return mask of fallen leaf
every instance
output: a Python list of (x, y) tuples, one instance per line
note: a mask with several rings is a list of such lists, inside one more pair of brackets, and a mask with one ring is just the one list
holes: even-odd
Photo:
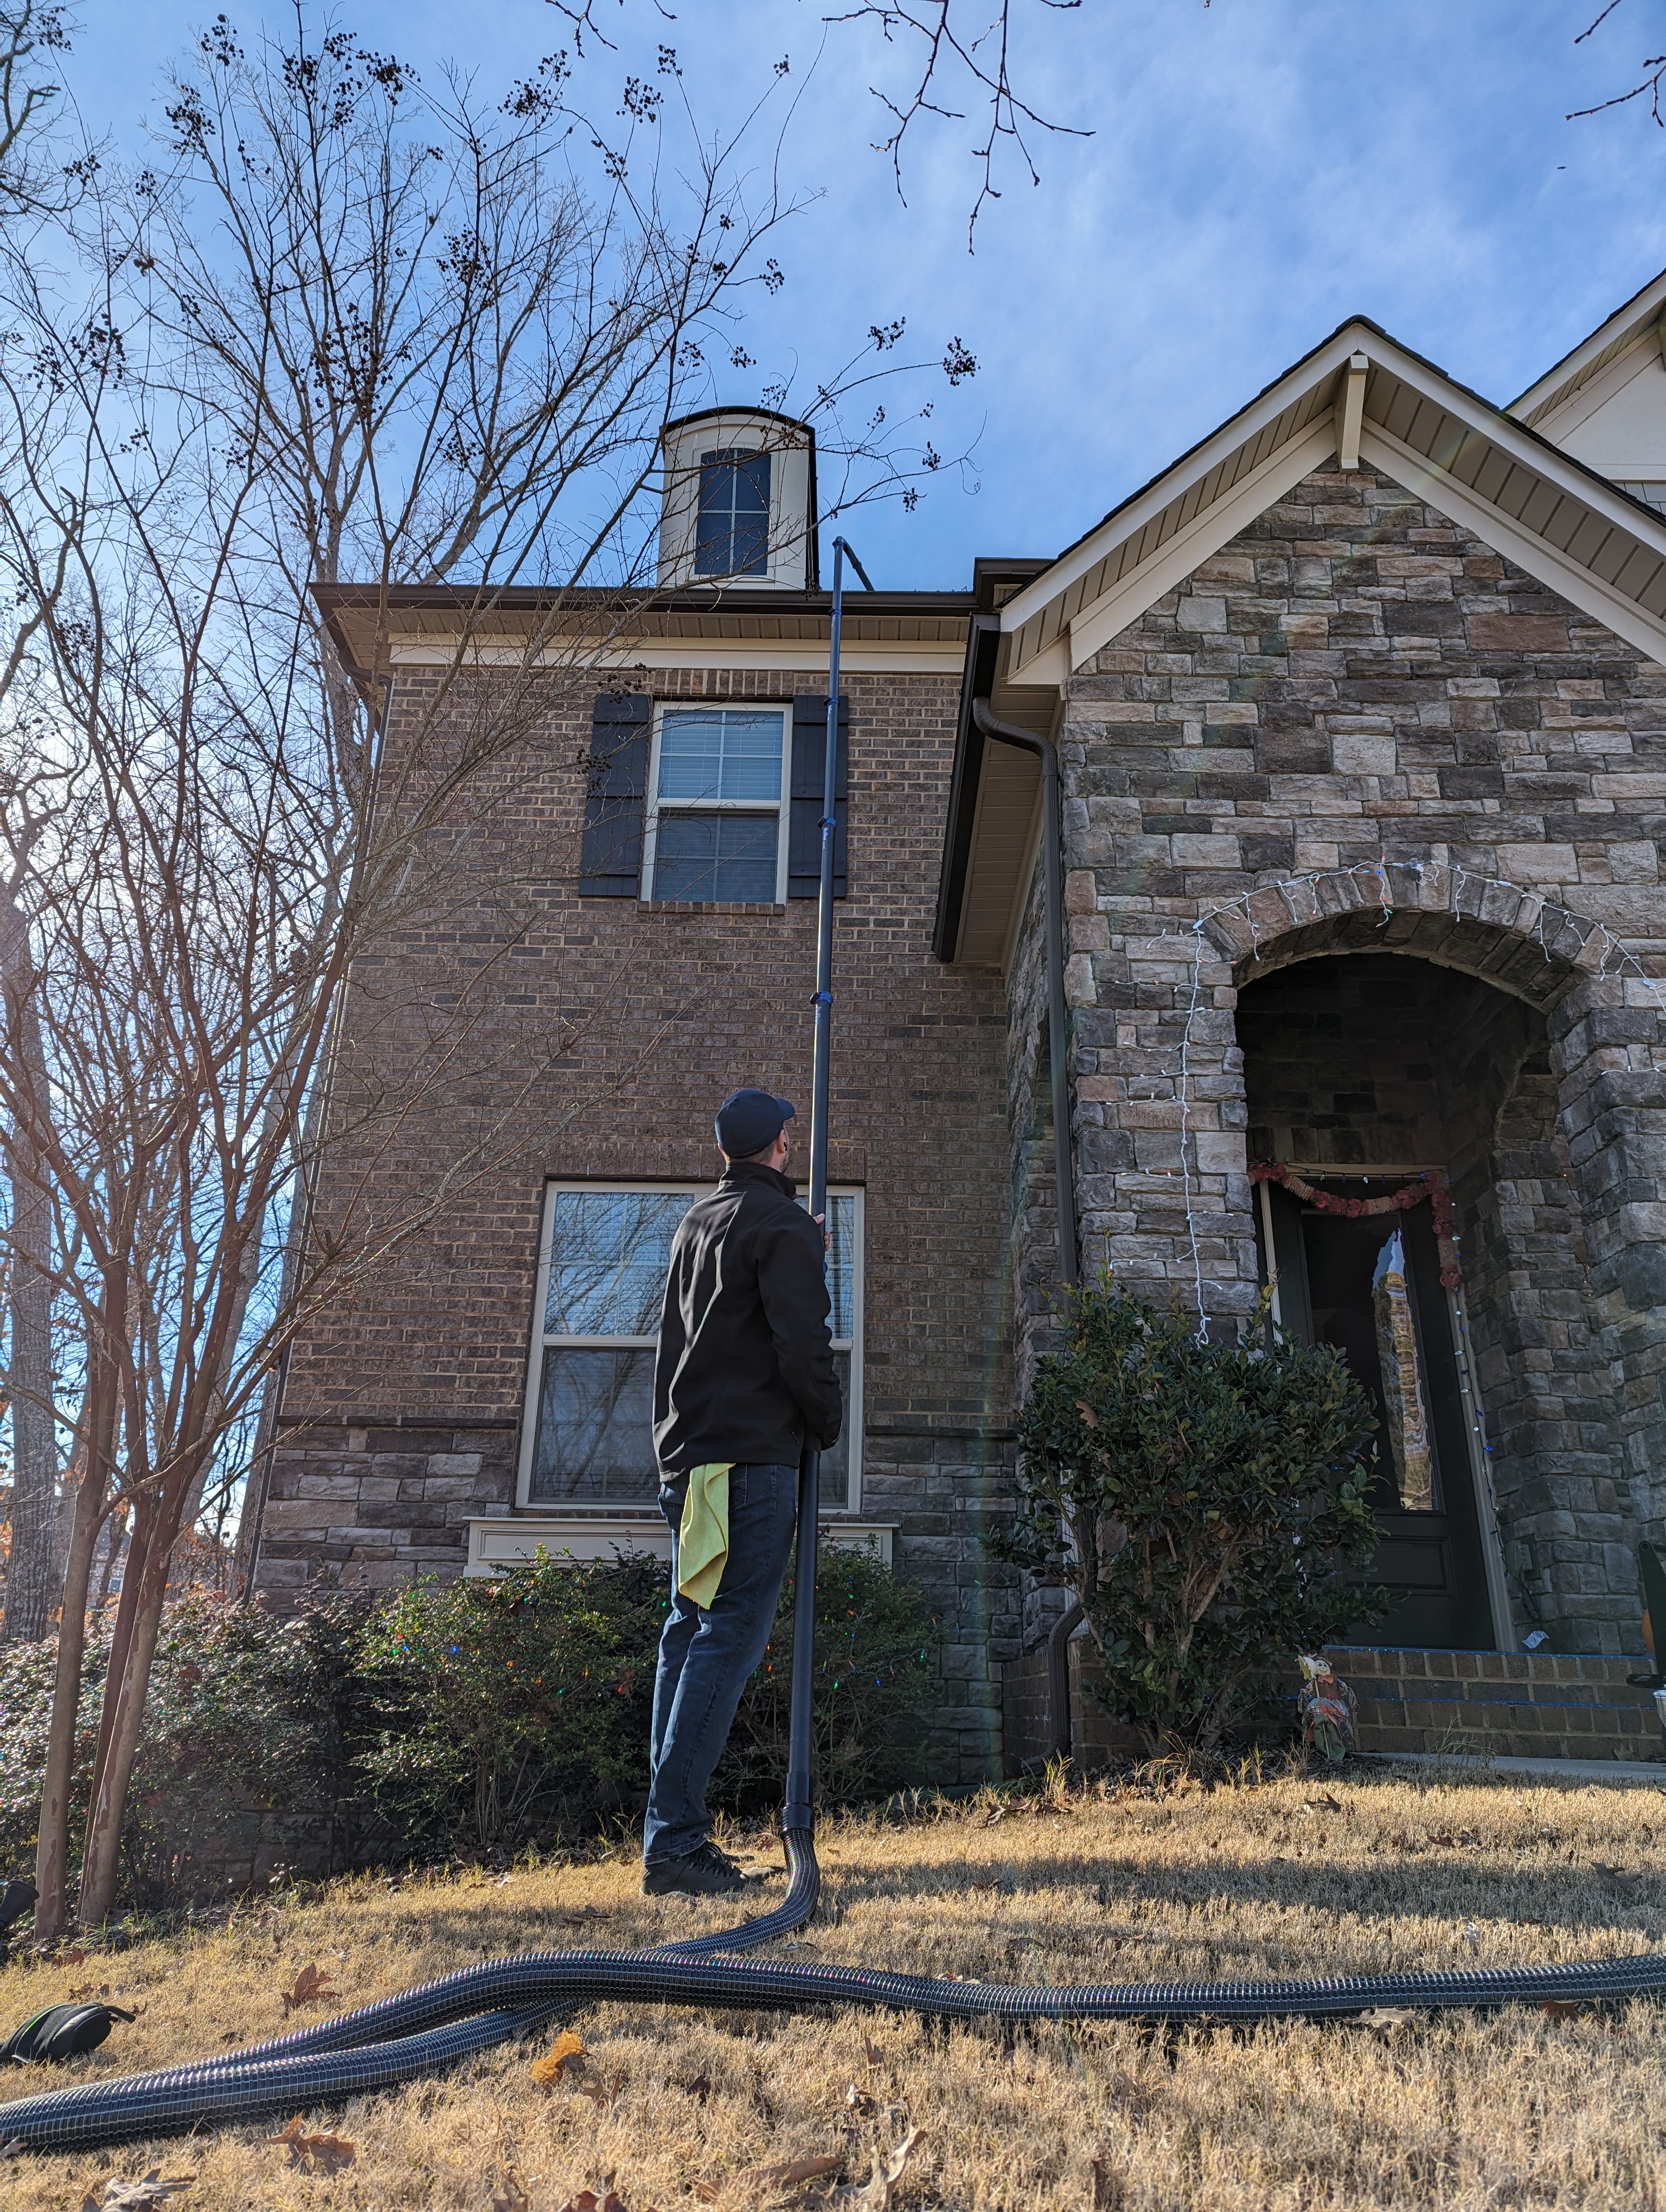
[[(600, 2212), (600, 2202), (593, 2192), (585, 2190), (562, 2209), (562, 2212)], [(617, 2202), (613, 2197), (613, 2192), (609, 2191), (610, 2200)]]
[(1360, 2024), (1374, 2029), (1385, 2031), (1410, 2022), (1417, 2017), (1414, 2008), (1377, 2008), (1363, 2013), (1359, 2016)]
[(1316, 1798), (1304, 1801), (1304, 1809), (1310, 1810), (1322, 1809), (1339, 1812), (1346, 1810), (1345, 1805), (1328, 1791)]
[(566, 2078), (576, 2079), (583, 2071), (589, 2055), (582, 2043), (581, 2038), (571, 2030), (562, 2030), (548, 2052), (532, 2063), (529, 2069), (530, 2077), (542, 2087), (551, 2087)]
[[(844, 2162), (842, 2153), (788, 2161), (747, 2170), (721, 2179), (707, 2179), (692, 2184), (691, 2193), (702, 2203), (714, 2203), (729, 2191), (755, 2191), (788, 2186), (838, 2173)], [(586, 2212), (581, 2203), (575, 2212)]]
[(286, 2018), (292, 2011), (307, 2005), (336, 2001), (338, 1993), (329, 1984), (329, 1969), (321, 1970), (314, 1964), (310, 1963), (300, 1970), (291, 1990), (279, 1992)]
[(879, 2047), (869, 2039), (864, 2038), (864, 2052), (866, 2063), (870, 2069), (881, 2062), (883, 2054)]
[(354, 2164), (356, 2157), (356, 2145), (339, 2135), (307, 2135), (303, 2115), (297, 2114), (279, 2135), (263, 2140), (286, 2148), (291, 2166), (301, 2167), (307, 2172), (331, 2175)]
[(872, 2113), (878, 2109), (878, 2101), (870, 2092), (853, 2082), (848, 2087), (844, 2101), (847, 2108), (860, 2114)]
[(1538, 2008), (1547, 2018), (1557, 2021), (1574, 2019), (1588, 2016), (1590, 2008), (1583, 2002), (1572, 2000), (1546, 1999), (1539, 2002)]
[(850, 2185), (835, 2191), (828, 2202), (832, 2205), (848, 2208), (848, 2212), (889, 2212), (910, 2159), (922, 2137), (923, 2130), (912, 2126), (889, 2157), (884, 2160), (877, 2150), (873, 2153), (872, 2178), (865, 2184)]
[(708, 2075), (702, 2074), (681, 2085), (685, 2094), (701, 2101), (705, 2101), (711, 2094), (712, 2084)]
[[(591, 2100), (599, 2110), (610, 2106), (616, 2099), (624, 2082), (624, 2075), (622, 2070), (607, 2081), (578, 2082), (576, 2093)], [(583, 2061), (569, 2061), (569, 2065), (581, 2068)]]
[(593, 1905), (587, 1905), (576, 1911), (560, 1915), (561, 1924), (570, 1927), (580, 1927), (593, 1922), (605, 1922), (613, 1917), (612, 1912), (598, 1908)]
[(195, 2176), (162, 2177), (158, 2168), (141, 2179), (108, 2179), (85, 2198), (82, 2212), (157, 2212), (169, 2199), (193, 2185)]

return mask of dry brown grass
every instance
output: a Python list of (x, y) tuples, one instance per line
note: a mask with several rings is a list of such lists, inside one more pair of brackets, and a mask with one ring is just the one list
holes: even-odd
[[(630, 2212), (700, 2203), (816, 2203), (830, 2185), (751, 2183), (750, 2169), (837, 2153), (854, 2183), (914, 2124), (925, 2131), (896, 2196), (897, 2206), (1095, 2208), (1651, 2207), (1666, 2203), (1666, 2014), (1640, 2002), (1619, 2012), (1554, 2021), (1540, 2012), (1152, 2037), (1129, 2027), (1047, 2028), (1013, 2038), (881, 2014), (749, 2018), (611, 2006), (576, 2021), (592, 2055), (582, 2084), (539, 2087), (529, 2069), (541, 2046), (502, 2050), (458, 2074), (315, 2118), (356, 2143), (356, 2163), (333, 2179), (292, 2167), (264, 2127), (70, 2160), (16, 2159), (0, 2167), (0, 2201), (20, 2212), (74, 2211), (104, 2175), (193, 2174), (188, 2212), (512, 2205), (557, 2212), (582, 2190), (614, 2188)], [(1037, 1799), (997, 1814), (993, 1798), (899, 1826), (858, 1817), (829, 1825), (823, 1847), (829, 1910), (803, 1940), (818, 1958), (1010, 1980), (1157, 1980), (1560, 1960), (1640, 1949), (1663, 1941), (1657, 1840), (1666, 1808), (1654, 1787), (1520, 1787), (1496, 1780), (1371, 1778)], [(283, 1990), (307, 1963), (329, 1970), (343, 2004), (362, 2002), (489, 1954), (584, 1942), (624, 1948), (727, 1922), (721, 1907), (641, 1900), (625, 1856), (598, 1864), (414, 1883), (342, 1882), (313, 1902), (267, 1904), (224, 1930), (146, 1942), (106, 1962), (19, 1961), (0, 1974), (8, 2021), (100, 1980), (144, 2013), (64, 2080), (121, 2074), (280, 2031)], [(607, 1917), (575, 1930), (565, 1919), (587, 1906)], [(11, 2075), (6, 2089), (44, 2087), (41, 2075)]]

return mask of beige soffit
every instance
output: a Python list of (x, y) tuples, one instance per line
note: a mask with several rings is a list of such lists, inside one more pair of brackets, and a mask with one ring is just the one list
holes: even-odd
[(1666, 270), (1663, 270), (1578, 345), (1550, 368), (1505, 410), (1509, 415), (1542, 432), (1549, 417), (1557, 413), (1589, 383), (1630, 349), (1656, 337), (1666, 305)]
[(1001, 629), (1012, 637), (1005, 673), (1011, 683), (1059, 683), (1335, 449), (1330, 412), (1352, 353), (1368, 357), (1361, 449), (1395, 478), (1450, 513), (1461, 501), (1464, 524), (1654, 659), (1666, 660), (1666, 520), (1360, 319), (1350, 322), (1219, 431), (1122, 507), (1000, 610)]
[[(616, 642), (585, 641), (565, 652), (553, 648), (543, 656), (550, 665), (610, 669), (826, 672), (830, 648), (825, 636), (793, 641), (687, 638), (672, 641), (633, 638)], [(958, 681), (964, 659), (964, 643), (874, 643), (847, 636), (842, 646), (842, 665), (847, 672), (941, 675)], [(392, 665), (411, 667), (449, 665), (453, 657), (441, 642), (426, 641), (416, 645), (394, 644), (386, 656)], [(526, 655), (513, 647), (471, 647), (468, 659), (477, 666), (520, 666)]]
[[(824, 669), (828, 653), (829, 620), (825, 594), (799, 599), (727, 597), (701, 604), (675, 599), (625, 611), (603, 604), (595, 614), (579, 605), (554, 615), (536, 593), (508, 593), (467, 641), (467, 658), (474, 665), (523, 665), (529, 648), (551, 665)], [(971, 600), (970, 593), (889, 593), (847, 599), (843, 647), (846, 664), (855, 671), (958, 674), (964, 660)], [(442, 592), (401, 594), (381, 610), (374, 593), (341, 586), (318, 593), (343, 659), (353, 671), (450, 665), (464, 645), (454, 601)]]

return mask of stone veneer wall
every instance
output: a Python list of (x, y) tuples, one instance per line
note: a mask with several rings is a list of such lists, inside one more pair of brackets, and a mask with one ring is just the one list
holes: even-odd
[[(1063, 742), (1075, 1133), (1085, 1263), (1197, 1304), (1213, 1328), (1235, 1328), (1257, 1290), (1237, 994), (1277, 964), (1327, 951), (1394, 953), (1478, 974), (1542, 1014), (1555, 1117), (1496, 1130), (1491, 1266), (1520, 1278), (1573, 1211), (1549, 1197), (1561, 1146), (1582, 1233), (1578, 1317), (1559, 1279), (1541, 1305), (1515, 1297), (1484, 1357), (1532, 1493), (1514, 1522), (1545, 1613), (1617, 1646), (1634, 1640), (1638, 1597), (1624, 1547), (1581, 1531), (1603, 1509), (1593, 1469), (1629, 1486), (1627, 1528), (1660, 1536), (1666, 1526), (1666, 1073), (1659, 994), (1626, 964), (1666, 965), (1658, 840), (1666, 818), (1666, 672), (1433, 508), (1371, 470), (1310, 475), (1072, 678)], [(1573, 1322), (1590, 1330), (1596, 1354), (1532, 1341)], [(1529, 1363), (1567, 1350), (1561, 1374)]]

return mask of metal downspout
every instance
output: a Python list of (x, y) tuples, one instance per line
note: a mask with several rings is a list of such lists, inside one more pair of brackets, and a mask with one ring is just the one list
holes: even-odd
[[(1049, 1071), (1054, 1137), (1060, 1273), (1065, 1284), (1074, 1288), (1079, 1279), (1068, 1091), (1068, 1057), (1064, 981), (1061, 775), (1055, 744), (995, 718), (983, 700), (976, 700), (971, 709), (974, 725), (985, 738), (1026, 750), (1040, 757), (1043, 770), (1044, 939), (1049, 1013)], [(1084, 1615), (1079, 1603), (1073, 1603), (1054, 1625), (1046, 1644), (1050, 1756), (1069, 1758), (1072, 1747), (1067, 1645)]]
[(995, 719), (983, 700), (975, 700), (971, 710), (974, 725), (984, 737), (1031, 752), (1042, 761), (1043, 796), (1043, 889), (1045, 955), (1048, 998), (1050, 1091), (1053, 1121), (1060, 1273), (1064, 1284), (1073, 1288), (1079, 1281), (1068, 1090), (1068, 1051), (1064, 984), (1061, 777), (1056, 747), (1052, 742)]

